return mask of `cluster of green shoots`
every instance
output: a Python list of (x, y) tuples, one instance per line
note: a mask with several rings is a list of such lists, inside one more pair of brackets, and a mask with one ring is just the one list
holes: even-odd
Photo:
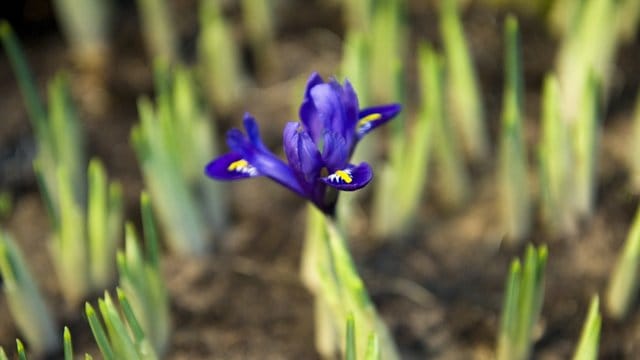
[[(14, 69), (34, 128), (37, 150), (34, 168), (52, 228), (48, 244), (61, 291), (69, 308), (73, 309), (82, 301), (114, 285), (119, 272), (119, 284), (123, 289), (119, 296), (122, 307), (135, 309), (140, 321), (134, 322), (130, 316), (126, 321), (137, 342), (143, 332), (148, 334), (145, 341), (150, 344), (141, 349), (141, 358), (153, 353), (162, 354), (166, 349), (170, 326), (167, 294), (160, 273), (158, 242), (149, 197), (143, 193), (141, 204), (147, 250), (145, 255), (141, 253), (133, 226), (127, 224), (125, 250), (117, 252), (123, 230), (123, 198), (121, 186), (117, 183), (108, 181), (105, 169), (99, 159), (90, 160), (86, 174), (83, 169), (86, 165), (85, 137), (72, 102), (65, 78), (60, 74), (50, 84), (47, 111), (40, 99), (26, 61), (15, 36), (7, 23), (3, 22), (0, 26), (0, 37)], [(0, 237), (0, 273), (5, 283), (5, 289), (11, 313), (33, 352), (37, 354), (54, 353), (60, 346), (56, 324), (20, 251), (8, 234), (2, 233)], [(120, 344), (113, 327), (118, 325), (112, 315), (119, 313), (106, 295), (100, 309), (112, 341)], [(190, 103), (183, 100), (179, 105), (182, 111), (191, 111)], [(65, 356), (69, 356), (66, 345), (71, 342), (64, 331)], [(98, 333), (95, 315), (90, 320), (94, 332)], [(105, 358), (124, 358), (117, 354), (110, 357), (103, 351)], [(130, 303), (126, 300), (125, 293), (132, 299)], [(19, 342), (18, 353), (24, 347)]]
[(0, 31), (3, 44), (14, 68), (26, 103), (35, 134), (37, 154), (33, 164), (43, 200), (47, 207), (53, 231), (48, 245), (63, 294), (70, 305), (76, 304), (93, 291), (100, 291), (111, 284), (115, 276), (115, 264), (113, 260), (121, 232), (122, 212), (122, 188), (117, 182), (109, 183), (104, 167), (98, 158), (91, 160), (86, 171), (86, 152), (84, 148), (85, 139), (72, 102), (66, 80), (62, 74), (53, 79), (49, 86), (47, 111), (39, 96), (26, 62), (12, 31), (7, 23), (2, 23)]
[[(140, 122), (131, 130), (131, 140), (149, 193), (141, 196), (144, 252), (132, 223), (123, 224), (121, 186), (109, 181), (100, 159), (86, 161), (85, 138), (63, 75), (51, 81), (46, 110), (18, 44), (7, 22), (0, 24), (0, 37), (14, 69), (31, 119), (38, 150), (34, 167), (52, 227), (50, 249), (63, 295), (71, 307), (114, 285), (118, 274), (117, 303), (106, 291), (95, 309), (88, 301), (84, 311), (104, 359), (155, 359), (165, 354), (171, 330), (168, 297), (160, 271), (159, 233), (154, 220), (154, 212), (171, 251), (184, 255), (200, 254), (214, 246), (213, 240), (225, 229), (227, 201), (219, 185), (204, 178), (201, 167), (216, 153), (217, 142), (208, 101), (218, 114), (228, 114), (238, 105), (246, 85), (235, 36), (219, 2), (201, 0), (197, 63), (193, 71), (183, 64), (169, 2), (160, 0), (138, 0), (144, 36), (150, 56), (158, 59), (155, 68), (155, 102), (143, 96), (138, 103)], [(438, 6), (442, 52), (423, 39), (417, 46), (418, 104), (392, 123), (388, 133), (388, 154), (383, 161), (372, 135), (353, 158), (373, 162), (378, 174), (373, 193), (371, 224), (374, 237), (383, 240), (399, 239), (413, 230), (426, 193), (427, 179), (434, 179), (435, 200), (447, 210), (461, 209), (474, 196), (468, 167), (473, 164), (494, 166), (502, 233), (511, 245), (519, 246), (531, 236), (536, 203), (547, 232), (562, 237), (576, 232), (580, 219), (589, 217), (594, 210), (599, 135), (615, 49), (635, 31), (638, 12), (634, 1), (574, 0), (553, 5), (547, 16), (562, 38), (555, 69), (545, 79), (542, 91), (540, 142), (537, 147), (539, 191), (533, 193), (523, 126), (525, 97), (518, 23), (514, 16), (506, 17), (504, 29), (504, 86), (498, 148), (491, 149), (481, 92), (456, 0), (442, 0)], [(345, 216), (352, 216), (359, 199), (350, 194), (342, 199), (335, 223), (309, 205), (301, 277), (314, 297), (317, 350), (327, 359), (339, 355), (346, 359), (400, 359), (391, 335), (374, 306), (349, 252)], [(380, 102), (406, 103), (409, 51), (406, 1), (343, 0), (347, 24), (342, 71), (357, 91), (361, 107)], [(508, 273), (496, 352), (498, 359), (526, 359), (530, 356), (535, 327), (542, 311), (547, 247), (527, 247), (523, 261), (514, 260)], [(65, 327), (61, 344), (54, 319), (11, 236), (0, 232), (0, 268), (11, 313), (34, 354), (51, 352), (63, 346), (65, 359), (73, 358), (70, 333)], [(108, 50), (109, 2), (102, 0), (87, 1), (80, 6), (69, 0), (54, 2), (74, 55), (87, 62)], [(640, 258), (640, 210), (611, 279), (605, 305), (614, 318), (624, 319), (638, 294)], [(268, 0), (241, 2), (246, 35), (256, 61), (258, 77), (263, 78), (274, 72), (273, 11)], [(573, 359), (596, 359), (600, 330), (599, 296), (594, 295)], [(640, 95), (634, 121), (631, 155), (640, 153)], [(634, 188), (640, 192), (640, 157), (629, 156)], [(17, 340), (19, 358), (26, 358), (24, 344)], [(124, 249), (118, 250), (124, 232)], [(0, 347), (0, 360), (7, 357)]]
[[(540, 142), (537, 147), (538, 170), (532, 172), (523, 131), (525, 97), (518, 23), (514, 16), (506, 17), (504, 32), (504, 86), (500, 130), (497, 149), (491, 149), (485, 122), (483, 101), (456, 1), (443, 0), (439, 3), (443, 56), (428, 43), (417, 44), (419, 102), (414, 112), (407, 111), (389, 131), (389, 153), (385, 161), (380, 161), (376, 149), (364, 143), (362, 154), (356, 152), (355, 159), (377, 162), (378, 176), (373, 193), (372, 228), (377, 239), (397, 239), (410, 232), (425, 194), (427, 179), (434, 179), (435, 200), (448, 209), (459, 209), (470, 201), (473, 194), (468, 164), (491, 165), (491, 152), (496, 152), (495, 173), (501, 233), (512, 247), (530, 238), (536, 209), (548, 234), (561, 237), (576, 234), (580, 220), (590, 218), (595, 206), (596, 176), (602, 117), (615, 50), (630, 37), (637, 25), (638, 11), (632, 1), (615, 2), (596, 0), (559, 2), (546, 10), (551, 23), (557, 26), (559, 13), (565, 13), (555, 70), (546, 77), (542, 91)], [(403, 1), (382, 2), (354, 0), (344, 2), (347, 25), (343, 55), (342, 73), (351, 80), (363, 106), (383, 100), (406, 104), (407, 36), (404, 26), (407, 9)], [(534, 328), (543, 303), (543, 274), (547, 248), (528, 248), (524, 265), (514, 262), (508, 279), (497, 351), (500, 359), (525, 359), (529, 357)], [(637, 295), (640, 233), (634, 224), (613, 276), (607, 295), (607, 309), (615, 318), (623, 319)], [(595, 296), (575, 355), (576, 359), (596, 359), (600, 324), (597, 295)], [(308, 280), (304, 274), (314, 273), (306, 268), (307, 260), (328, 266), (340, 257), (323, 260), (318, 251), (309, 251), (319, 233), (311, 213), (303, 261), (303, 278), (319, 302), (331, 298), (331, 290), (313, 291), (323, 279)], [(637, 156), (640, 144), (640, 109), (636, 111), (629, 159), (634, 187), (638, 188), (640, 163)], [(354, 200), (350, 195), (339, 212), (339, 224), (348, 224), (342, 217), (353, 216)], [(361, 351), (371, 327), (356, 321), (365, 331), (356, 343)], [(533, 182), (539, 184), (539, 191), (531, 191)], [(543, 7), (533, 6), (530, 10), (543, 11)], [(353, 311), (345, 307), (343, 317)], [(612, 27), (611, 19), (621, 20)], [(328, 234), (325, 243), (332, 243)]]

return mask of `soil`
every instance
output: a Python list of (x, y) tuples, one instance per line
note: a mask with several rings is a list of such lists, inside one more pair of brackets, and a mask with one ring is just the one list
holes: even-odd
[[(198, 258), (183, 258), (164, 252), (163, 271), (171, 298), (173, 330), (167, 359), (315, 359), (312, 299), (300, 282), (298, 274), (306, 204), (285, 190), (263, 179), (227, 185), (233, 196), (231, 226), (220, 238), (217, 251)], [(394, 336), (404, 359), (490, 359), (495, 346), (504, 282), (510, 260), (523, 250), (502, 247), (497, 218), (494, 163), (474, 167), (474, 195), (465, 209), (447, 213), (432, 200), (435, 189), (430, 188), (410, 236), (383, 244), (372, 241), (366, 222), (353, 236), (352, 253), (372, 298)], [(569, 359), (575, 347), (591, 296), (603, 291), (640, 199), (630, 191), (624, 158), (636, 88), (640, 80), (636, 56), (640, 44), (636, 41), (620, 48), (606, 108), (595, 212), (572, 237), (551, 238), (538, 223), (528, 241), (549, 246), (549, 261), (546, 273), (546, 295), (534, 348), (535, 359)], [(44, 95), (47, 81), (60, 69), (70, 69), (73, 88), (87, 132), (89, 153), (103, 159), (110, 175), (124, 183), (128, 218), (139, 221), (137, 201), (143, 182), (127, 134), (137, 119), (135, 100), (139, 95), (152, 93), (151, 74), (138, 29), (134, 4), (118, 3), (112, 50), (99, 92), (104, 96), (102, 105), (87, 98), (83, 72), (73, 67), (49, 4), (42, 0), (27, 0), (7, 14), (21, 39), (40, 88)], [(337, 71), (344, 32), (338, 2), (309, 2), (281, 1), (278, 10), (277, 49), (279, 66), (268, 82), (257, 81), (248, 51), (245, 63), (249, 85), (243, 101), (231, 114), (215, 114), (220, 133), (239, 124), (243, 111), (249, 111), (260, 120), (268, 146), (278, 150), (282, 125), (296, 114), (291, 99), (312, 70), (328, 76)], [(61, 296), (46, 246), (50, 227), (31, 169), (31, 160), (35, 152), (29, 121), (8, 62), (5, 56), (0, 58), (0, 189), (12, 193), (14, 210), (0, 222), (18, 241), (59, 323), (70, 325), (76, 352), (98, 354), (81, 308), (66, 308)], [(487, 7), (484, 3), (468, 6), (463, 19), (482, 86), (492, 137), (496, 139), (502, 91), (502, 25), (506, 10)], [(543, 75), (553, 67), (556, 43), (538, 16), (514, 10), (521, 21), (526, 93), (526, 138), (533, 164), (538, 135), (540, 91)], [(636, 311), (621, 323), (604, 316), (600, 350), (601, 359), (634, 359), (640, 351), (640, 313)], [(410, 44), (425, 38), (440, 46), (434, 5), (412, 0), (409, 4)], [(193, 58), (197, 18), (195, 0), (175, 0), (174, 4), (187, 60)], [(4, 297), (0, 296), (0, 345), (13, 354), (14, 339), (20, 335), (12, 323)], [(231, 5), (228, 16), (239, 25), (239, 12)], [(415, 64), (409, 63), (410, 74), (415, 72)]]

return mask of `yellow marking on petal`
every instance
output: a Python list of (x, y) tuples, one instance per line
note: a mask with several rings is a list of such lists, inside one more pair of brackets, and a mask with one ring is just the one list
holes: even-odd
[(360, 119), (357, 125), (359, 127), (361, 127), (368, 123), (379, 119), (383, 117), (382, 116), (380, 113), (372, 113)]
[(341, 170), (337, 170), (335, 173), (335, 175), (339, 177), (341, 179), (348, 184), (352, 182), (352, 177), (345, 171)]
[(240, 170), (249, 166), (249, 164), (246, 160), (242, 159), (235, 161), (230, 164), (227, 169), (229, 171), (236, 171)]

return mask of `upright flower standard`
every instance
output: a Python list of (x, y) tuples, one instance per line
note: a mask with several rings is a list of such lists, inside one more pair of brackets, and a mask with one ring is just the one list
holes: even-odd
[(339, 191), (354, 191), (366, 186), (373, 178), (372, 168), (366, 161), (356, 165), (349, 162), (357, 143), (369, 132), (393, 118), (401, 109), (399, 103), (360, 109), (356, 93), (348, 81), (342, 85), (335, 80), (325, 81), (315, 72), (308, 80), (302, 104), (299, 111), (300, 122), (287, 122), (283, 134), (283, 144), (287, 162), (280, 159), (265, 146), (261, 139), (256, 121), (247, 113), (244, 118), (245, 134), (235, 128), (227, 133), (227, 142), (231, 151), (209, 163), (205, 169), (206, 175), (219, 180), (236, 180), (264, 176), (274, 180), (311, 202), (321, 212), (311, 209), (306, 243), (302, 261), (302, 274), (304, 282), (316, 298), (317, 332), (317, 344), (321, 353), (330, 356), (343, 346), (345, 319), (352, 313), (362, 335), (356, 340), (358, 349), (365, 349), (369, 333), (376, 333), (385, 360), (397, 358), (396, 350), (386, 328), (380, 320), (356, 271), (342, 233), (335, 223), (335, 212)]

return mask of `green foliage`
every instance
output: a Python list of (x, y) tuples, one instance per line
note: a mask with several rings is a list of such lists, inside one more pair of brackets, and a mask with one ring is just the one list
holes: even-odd
[(198, 95), (191, 73), (178, 65), (173, 71), (159, 62), (156, 67), (156, 92), (157, 96), (155, 108), (149, 99), (143, 98), (138, 103), (140, 123), (132, 128), (131, 139), (141, 167), (146, 185), (153, 200), (154, 209), (167, 236), (168, 243), (173, 251), (184, 254), (200, 254), (211, 245), (210, 240), (214, 234), (222, 230), (226, 221), (226, 199), (220, 184), (211, 181), (202, 175), (203, 167), (215, 153), (216, 143), (212, 126), (208, 119), (208, 115)]
[(168, 63), (179, 60), (178, 45), (176, 39), (177, 34), (171, 14), (171, 3), (166, 0), (137, 0), (137, 4), (140, 16), (143, 36), (147, 47), (147, 50), (151, 58), (157, 58)]
[(544, 297), (544, 274), (547, 258), (547, 249), (544, 245), (536, 249), (533, 245), (529, 245), (526, 250), (525, 258), (522, 264), (518, 259), (514, 259), (511, 265), (508, 278), (505, 285), (505, 292), (496, 355), (497, 360), (524, 360), (529, 358), (531, 348), (532, 330), (538, 320)]
[(530, 204), (529, 183), (527, 179), (527, 159), (522, 127), (523, 115), (523, 80), (518, 22), (514, 16), (510, 15), (505, 21), (504, 29), (505, 53), (505, 82), (503, 95), (502, 118), (502, 125), (500, 137), (499, 160), (499, 177), (498, 188), (500, 196), (500, 208), (504, 229), (508, 240), (517, 242), (528, 234), (530, 226)]
[[(346, 321), (346, 332), (345, 354), (343, 358), (346, 360), (357, 360), (358, 358), (356, 338), (357, 327), (352, 314), (349, 314)], [(368, 339), (365, 355), (360, 359), (369, 360), (380, 360), (380, 351), (378, 339), (375, 333), (371, 333)]]
[(111, 25), (112, 7), (112, 2), (105, 0), (55, 0), (53, 2), (59, 23), (76, 59), (85, 64), (90, 64), (96, 61), (102, 61), (101, 57), (105, 56), (106, 50), (109, 46), (109, 33)]
[(353, 316), (351, 313), (347, 318), (346, 331), (345, 357), (345, 360), (357, 360), (356, 353), (355, 326)]
[(541, 204), (543, 220), (551, 232), (557, 234), (565, 234), (573, 231), (575, 224), (572, 208), (573, 200), (572, 196), (570, 175), (573, 170), (573, 156), (570, 145), (569, 129), (566, 122), (562, 120), (559, 101), (559, 86), (555, 76), (547, 75), (544, 82), (542, 102), (542, 134), (539, 145), (540, 183)]
[[(99, 160), (93, 159), (88, 167), (89, 191), (87, 206), (79, 202), (66, 167), (58, 167), (55, 191), (51, 191), (44, 181), (39, 181), (42, 195), (49, 208), (54, 230), (50, 245), (53, 260), (64, 296), (71, 304), (76, 304), (91, 291), (104, 289), (112, 283), (115, 273), (115, 264), (114, 259), (121, 232), (123, 204), (121, 185), (115, 182), (109, 183), (103, 166)], [(45, 177), (39, 162), (34, 164), (38, 180)], [(54, 192), (58, 194), (58, 206), (49, 196)]]
[(273, 2), (266, 0), (242, 0), (243, 25), (255, 58), (255, 64), (258, 77), (263, 80), (273, 78), (278, 69), (279, 64), (277, 50), (275, 46), (275, 39)]
[(219, 2), (215, 1), (200, 0), (199, 14), (200, 18), (200, 32), (198, 40), (198, 58), (200, 69), (200, 75), (207, 87), (211, 103), (215, 106), (216, 111), (223, 113), (229, 113), (238, 102), (243, 92), (243, 82), (239, 58), (239, 51), (230, 26), (222, 14)]
[(591, 302), (588, 313), (583, 326), (581, 336), (573, 357), (573, 360), (596, 360), (598, 357), (598, 351), (602, 317), (599, 312), (599, 296), (594, 295)]
[[(39, 146), (43, 146), (43, 140), (47, 138), (46, 124), (47, 118), (45, 108), (39, 95), (34, 78), (30, 70), (24, 54), (16, 37), (9, 23), (4, 20), (0, 22), (0, 38), (7, 54), (15, 75), (21, 92), (26, 105), (27, 111), (38, 140)], [(45, 147), (43, 150), (52, 150)]]
[(88, 301), (85, 305), (85, 312), (93, 334), (104, 359), (107, 360), (126, 359), (137, 360), (154, 360), (158, 358), (138, 322), (124, 293), (118, 291), (118, 302), (120, 307), (112, 300), (109, 294), (105, 292), (104, 298), (98, 300), (99, 316)]
[[(437, 169), (436, 175), (437, 179), (439, 200), (448, 208), (457, 208), (465, 202), (469, 195), (469, 178), (462, 153), (462, 149), (455, 135), (455, 130), (452, 126), (445, 108), (444, 64), (442, 57), (426, 46), (420, 53), (421, 75), (423, 92), (424, 116), (430, 118), (432, 135), (425, 132), (421, 136), (430, 136), (433, 142), (433, 159)], [(418, 203), (414, 203), (412, 211), (416, 210)]]
[(4, 290), (11, 315), (20, 331), (27, 340), (31, 348), (35, 353), (40, 354), (56, 350), (59, 346), (53, 318), (47, 307), (34, 279), (29, 271), (20, 251), (8, 234), (4, 233), (0, 229), (0, 274), (4, 282)]
[(478, 83), (473, 65), (473, 59), (469, 50), (455, 0), (443, 0), (440, 4), (440, 30), (443, 41), (447, 73), (446, 93), (450, 119), (455, 122), (456, 128), (468, 157), (473, 160), (481, 160), (486, 158), (489, 154), (488, 140), (485, 127), (485, 117)]
[(620, 254), (610, 277), (606, 297), (606, 305), (608, 313), (615, 319), (620, 320), (625, 318), (635, 303), (638, 293), (639, 284), (638, 271), (640, 271), (640, 207), (639, 207), (632, 223), (623, 248)]
[(599, 151), (600, 113), (600, 100), (599, 83), (592, 72), (585, 85), (580, 108), (579, 108), (576, 120), (572, 125), (572, 134), (575, 172), (573, 174), (574, 208), (577, 213), (576, 216), (590, 216), (594, 208), (596, 165)]
[(27, 360), (25, 347), (21, 341), (22, 340), (16, 339), (16, 341), (18, 357), (19, 360)]
[(308, 223), (302, 261), (302, 277), (305, 284), (313, 294), (315, 298), (316, 336), (316, 346), (321, 354), (328, 357), (333, 356), (339, 351), (346, 356), (346, 330), (344, 323), (350, 314), (360, 330), (355, 335), (356, 353), (365, 354), (369, 340), (366, 335), (374, 332), (379, 340), (380, 352), (384, 359), (398, 359), (398, 353), (387, 328), (378, 315), (358, 274), (348, 250), (346, 240), (332, 221), (310, 205), (307, 219)]
[[(421, 99), (421, 107), (411, 132), (401, 141), (397, 140), (398, 155), (392, 157), (392, 162), (382, 169), (381, 179), (376, 188), (376, 201), (374, 211), (374, 230), (377, 234), (385, 236), (405, 233), (407, 229), (415, 220), (414, 215), (423, 197), (426, 182), (429, 175), (428, 165), (431, 148), (439, 155), (451, 155), (444, 151), (452, 149), (446, 141), (438, 138), (438, 126), (445, 125), (444, 112), (442, 105), (442, 59), (429, 45), (424, 45), (419, 48), (418, 54), (419, 80)], [(451, 190), (456, 196), (458, 191), (465, 191), (465, 174), (455, 173), (462, 176), (451, 179), (452, 183), (445, 191)], [(462, 163), (442, 163), (444, 170), (457, 171)], [(442, 171), (443, 177), (455, 175)], [(391, 207), (396, 211), (390, 212)]]
[(63, 344), (64, 356), (64, 360), (73, 360), (73, 353), (72, 340), (70, 332), (67, 326), (64, 327), (63, 336)]
[(167, 347), (170, 330), (170, 323), (169, 304), (166, 290), (162, 277), (160, 268), (157, 233), (154, 222), (149, 198), (144, 192), (141, 197), (141, 204), (146, 254), (143, 254), (139, 246), (139, 241), (134, 228), (130, 223), (126, 225), (125, 248), (124, 252), (119, 252), (117, 258), (118, 267), (120, 275), (120, 284), (123, 294), (127, 294), (131, 304), (131, 310), (136, 316), (143, 331), (153, 346), (157, 354), (163, 354)]
[[(371, 89), (371, 99), (378, 103), (404, 100), (396, 87), (404, 81), (404, 60), (407, 52), (406, 31), (404, 24), (405, 6), (403, 1), (376, 1), (373, 7), (371, 20), (371, 31), (367, 32), (370, 55), (369, 82)], [(396, 125), (400, 123), (399, 119), (393, 120)]]
[(11, 193), (7, 191), (4, 191), (0, 190), (0, 219), (7, 217), (11, 212), (13, 208), (13, 198)]
[(637, 155), (640, 154), (640, 91), (638, 91), (636, 98), (632, 121), (633, 121), (631, 136), (631, 139), (629, 143), (629, 150), (627, 154), (629, 165), (631, 172), (631, 184), (635, 193), (640, 193), (640, 156)]
[[(567, 1), (570, 15), (567, 15), (569, 19), (556, 60), (556, 67), (561, 88), (561, 104), (563, 120), (571, 122), (575, 120), (582, 106), (581, 99), (592, 75), (601, 82), (605, 93), (610, 81), (614, 56), (622, 38), (622, 34), (637, 27), (638, 14), (625, 14), (626, 10), (631, 12), (636, 5), (629, 6), (627, 1), (593, 0)], [(629, 16), (630, 21), (621, 22), (615, 20)]]
[[(72, 102), (66, 77), (59, 73), (50, 83), (48, 89), (48, 108), (46, 112), (38, 93), (24, 56), (8, 24), (2, 22), (0, 29), (2, 40), (15, 71), (34, 128), (38, 151), (34, 164), (34, 168), (43, 199), (47, 207), (54, 230), (50, 247), (57, 273), (61, 281), (62, 293), (71, 304), (76, 303), (92, 290), (102, 289), (110, 284), (115, 273), (114, 257), (121, 226), (122, 192), (119, 184), (107, 182), (105, 169), (98, 160), (93, 160), (89, 166), (88, 175), (85, 171), (86, 161), (83, 133)], [(87, 183), (90, 191), (87, 196)]]

